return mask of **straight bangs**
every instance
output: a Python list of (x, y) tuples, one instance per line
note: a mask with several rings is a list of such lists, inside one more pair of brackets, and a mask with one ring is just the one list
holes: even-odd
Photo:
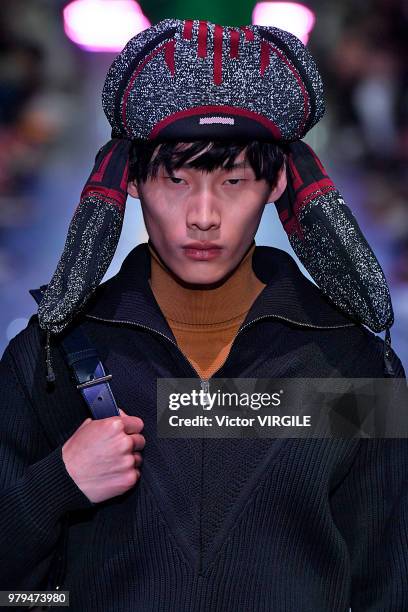
[(218, 141), (207, 141), (179, 142), (156, 142), (134, 141), (130, 154), (130, 181), (135, 179), (139, 182), (145, 182), (148, 178), (155, 179), (161, 166), (163, 166), (171, 177), (175, 171), (184, 165), (207, 173), (219, 168), (231, 169), (240, 153), (245, 150), (245, 158), (252, 168), (255, 174), (256, 180), (266, 179), (272, 189), (276, 182), (277, 175), (285, 160), (285, 154), (283, 148), (275, 143), (255, 141), (250, 142)]

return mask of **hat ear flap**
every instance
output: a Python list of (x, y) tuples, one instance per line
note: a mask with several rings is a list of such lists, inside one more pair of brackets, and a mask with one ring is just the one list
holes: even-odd
[(55, 271), (38, 308), (38, 315), (40, 327), (53, 333), (60, 333), (79, 312), (103, 278), (113, 258), (120, 237), (125, 211), (127, 191), (129, 141), (113, 139), (98, 152), (93, 170), (82, 192), (80, 200), (70, 224), (63, 251)]
[(66, 327), (81, 308), (101, 281), (113, 258), (120, 237), (124, 215), (113, 205), (94, 196), (88, 196), (81, 201), (76, 210), (70, 224), (63, 251), (55, 271), (38, 308), (39, 323), (41, 327), (57, 334)]
[(301, 141), (290, 143), (287, 169), (288, 185), (283, 195), (276, 202), (278, 213), (291, 245), (297, 256), (324, 293), (342, 310), (356, 320), (366, 325), (377, 333), (393, 325), (394, 317), (389, 289), (382, 269), (370, 246), (364, 236), (354, 216), (312, 149)]

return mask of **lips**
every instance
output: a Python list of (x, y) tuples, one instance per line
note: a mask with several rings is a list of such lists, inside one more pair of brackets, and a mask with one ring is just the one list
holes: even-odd
[[(192, 243), (183, 247), (183, 249), (185, 256), (191, 259), (199, 261), (208, 261), (216, 258), (221, 255), (222, 247), (206, 242), (208, 243)], [(209, 246), (203, 246), (203, 244), (207, 245)]]
[(210, 250), (219, 249), (223, 248), (218, 245), (208, 242), (194, 242), (188, 244), (183, 247), (184, 249), (205, 250)]

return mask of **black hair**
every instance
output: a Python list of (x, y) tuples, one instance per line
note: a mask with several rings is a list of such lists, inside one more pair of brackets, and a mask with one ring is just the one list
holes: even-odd
[[(255, 173), (256, 180), (263, 179), (267, 181), (271, 189), (275, 187), (279, 172), (285, 161), (285, 152), (284, 147), (273, 142), (249, 141), (214, 141), (202, 140), (190, 142), (165, 142), (133, 140), (129, 156), (130, 161), (129, 174), (129, 181), (145, 182), (149, 177), (155, 179), (159, 168), (162, 164), (171, 176), (175, 170), (184, 165), (193, 168), (208, 172), (221, 167), (230, 169), (241, 152), (246, 148), (245, 157)], [(154, 150), (161, 144), (156, 154), (152, 160)]]

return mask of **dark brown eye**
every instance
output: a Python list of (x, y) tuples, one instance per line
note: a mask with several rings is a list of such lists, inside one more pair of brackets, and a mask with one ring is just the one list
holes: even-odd
[(169, 179), (175, 184), (180, 184), (180, 181), (184, 180), (178, 177), (166, 177), (164, 178)]

